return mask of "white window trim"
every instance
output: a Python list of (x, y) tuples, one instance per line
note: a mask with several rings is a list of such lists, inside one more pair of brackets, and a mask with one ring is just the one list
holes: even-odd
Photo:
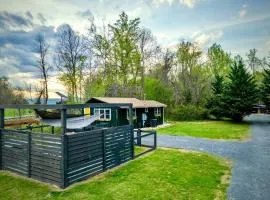
[[(94, 108), (94, 115), (98, 115), (99, 116), (97, 120), (102, 121), (111, 121), (111, 109), (105, 108)], [(109, 111), (109, 118), (106, 118), (106, 111)], [(103, 115), (99, 114), (102, 112), (100, 112), (102, 109), (104, 114)]]
[(157, 116), (161, 116), (161, 108), (157, 107), (159, 108), (154, 108), (154, 115)]
[[(133, 109), (133, 119), (136, 119), (137, 117), (136, 113), (136, 109)], [(127, 109), (126, 112), (126, 118), (129, 119), (129, 109)]]

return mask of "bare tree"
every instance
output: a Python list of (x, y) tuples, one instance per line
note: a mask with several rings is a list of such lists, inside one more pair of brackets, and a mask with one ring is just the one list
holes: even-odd
[(152, 34), (151, 31), (145, 28), (143, 28), (139, 30), (139, 34), (138, 45), (140, 50), (141, 60), (141, 87), (142, 91), (141, 98), (144, 97), (144, 91), (146, 66), (150, 66), (152, 63), (154, 57), (160, 50), (159, 45), (158, 47), (157, 42), (156, 40)]
[(250, 68), (251, 68), (253, 75), (254, 75), (256, 71), (257, 71), (259, 66), (261, 65), (261, 60), (257, 57), (256, 53), (257, 55), (257, 49), (253, 48), (255, 49), (250, 49), (248, 55), (247, 53), (248, 61), (247, 59)]
[(102, 30), (97, 32), (97, 28), (94, 22), (94, 18), (90, 19), (90, 28), (88, 29), (87, 48), (90, 53), (91, 51), (91, 55), (95, 57), (96, 58), (95, 62), (96, 61), (99, 66), (99, 67), (103, 69), (103, 77), (107, 77), (110, 72), (109, 71), (109, 61), (111, 54), (111, 40), (109, 32), (109, 27), (104, 25), (106, 24), (103, 21), (103, 27), (98, 29)]
[(62, 73), (60, 80), (65, 83), (67, 88), (71, 90), (70, 93), (71, 100), (78, 102), (78, 84), (80, 84), (81, 72), (83, 66), (86, 60), (85, 45), (82, 37), (77, 33), (68, 25), (62, 25), (58, 30), (59, 34), (59, 38), (57, 48), (57, 56), (56, 63), (58, 70)]
[(167, 86), (169, 83), (169, 74), (171, 70), (173, 67), (174, 63), (175, 53), (171, 51), (167, 48), (166, 51), (163, 56), (162, 74), (162, 79)]
[(37, 43), (38, 41), (38, 48), (39, 58), (39, 62), (38, 60), (39, 65), (38, 67), (41, 73), (42, 79), (43, 79), (42, 84), (43, 92), (44, 104), (47, 104), (48, 100), (48, 84), (49, 70), (51, 69), (48, 64), (47, 61), (47, 57), (49, 46), (47, 42), (46, 42), (44, 38), (41, 34), (39, 34), (36, 39)]
[(270, 67), (270, 51), (268, 56), (263, 58), (262, 60), (262, 64), (265, 70), (265, 66), (266, 68)]

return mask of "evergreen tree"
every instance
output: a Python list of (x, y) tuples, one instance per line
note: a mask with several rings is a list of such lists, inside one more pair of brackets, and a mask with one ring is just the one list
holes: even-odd
[(253, 76), (247, 72), (245, 66), (241, 57), (235, 58), (235, 60), (228, 77), (229, 81), (226, 87), (222, 96), (223, 101), (224, 105), (222, 105), (224, 111), (228, 117), (232, 118), (232, 120), (238, 122), (242, 121), (243, 117), (251, 113), (253, 104), (257, 102), (257, 91), (255, 81)]
[(224, 86), (224, 78), (221, 76), (217, 74), (216, 73), (214, 82), (212, 82), (212, 88), (213, 94), (212, 98), (208, 101), (207, 108), (210, 109), (210, 113), (216, 117), (217, 119), (221, 119), (220, 118), (225, 115), (224, 114), (222, 107), (222, 97)]
[(261, 89), (261, 98), (263, 102), (267, 105), (268, 109), (270, 108), (270, 66), (269, 68), (264, 70), (263, 79)]

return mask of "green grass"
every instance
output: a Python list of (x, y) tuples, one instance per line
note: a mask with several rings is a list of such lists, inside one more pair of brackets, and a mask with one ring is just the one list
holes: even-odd
[(248, 138), (249, 134), (249, 130), (250, 128), (248, 123), (234, 123), (230, 121), (194, 121), (192, 122), (177, 122), (171, 126), (158, 129), (156, 130), (160, 134), (164, 134), (182, 136), (186, 136), (201, 137), (215, 139), (243, 139)]
[(0, 199), (10, 200), (11, 199), (60, 199), (71, 200), (81, 199), (102, 200), (113, 199), (117, 200), (150, 199), (170, 199), (174, 200), (181, 199), (195, 199), (204, 200), (215, 199), (218, 195), (218, 199), (226, 199), (226, 191), (229, 180), (223, 177), (229, 177), (230, 171), (230, 165), (225, 160), (202, 153), (181, 152), (176, 150), (170, 150), (158, 149), (152, 153), (123, 165), (118, 168), (97, 176), (87, 181), (75, 185), (65, 190), (59, 190), (44, 184), (4, 172), (0, 172)]
[[(50, 126), (44, 126), (43, 128), (43, 132), (42, 132), (40, 127), (36, 128), (34, 128), (32, 129), (32, 133), (41, 133), (52, 134), (52, 127)], [(14, 130), (19, 129), (17, 130), (22, 129), (28, 128), (26, 127), (29, 125), (24, 124), (20, 125), (12, 126), (5, 127), (8, 129), (16, 129)], [(62, 134), (61, 131), (61, 127), (54, 127), (54, 134), (57, 135)], [(43, 124), (38, 124), (40, 125), (33, 125), (33, 127), (41, 126)], [(26, 131), (30, 131), (29, 129)]]
[(21, 108), (20, 113), (18, 109), (5, 109), (5, 117), (19, 117), (21, 114), (21, 116), (28, 115), (34, 115), (34, 111), (30, 109), (22, 109)]
[(141, 146), (135, 146), (134, 149), (134, 154), (135, 156), (147, 151), (148, 149), (149, 151), (149, 148)]

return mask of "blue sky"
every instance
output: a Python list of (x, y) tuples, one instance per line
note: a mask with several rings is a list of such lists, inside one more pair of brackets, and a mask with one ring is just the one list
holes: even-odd
[[(26, 0), (0, 0), (1, 4), (0, 11), (0, 75), (6, 75), (16, 84), (25, 81), (37, 81), (38, 75), (36, 66), (37, 62), (37, 58), (34, 38), (39, 33), (44, 34), (51, 42), (55, 41), (57, 27), (66, 23), (70, 24), (74, 29), (83, 34), (86, 33), (89, 17), (94, 16), (96, 21), (101, 26), (103, 22), (112, 23), (118, 18), (120, 11), (126, 11), (130, 17), (140, 17), (142, 25), (152, 30), (158, 41), (164, 47), (172, 47), (182, 40), (188, 40), (196, 43), (204, 50), (215, 42), (221, 44), (224, 49), (235, 55), (239, 54), (243, 56), (252, 48), (257, 48), (260, 57), (267, 56), (270, 49), (270, 0), (114, 0), (48, 0), (44, 1)], [(56, 79), (51, 81), (54, 85), (58, 83)]]

